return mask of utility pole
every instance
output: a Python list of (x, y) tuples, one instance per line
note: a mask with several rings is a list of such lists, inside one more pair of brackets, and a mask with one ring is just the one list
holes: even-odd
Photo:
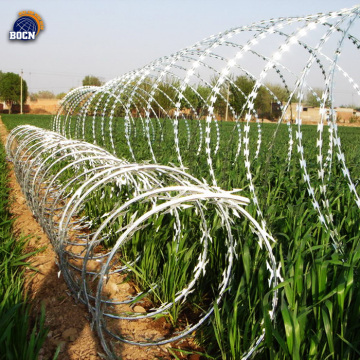
[(21, 78), (20, 85), (20, 113), (23, 114), (23, 80), (22, 82), (23, 69), (21, 69), (21, 73), (20, 78)]

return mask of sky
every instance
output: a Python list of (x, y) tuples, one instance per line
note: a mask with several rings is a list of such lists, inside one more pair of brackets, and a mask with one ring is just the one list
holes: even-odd
[[(83, 78), (87, 75), (94, 75), (106, 81), (147, 64), (159, 57), (171, 54), (204, 38), (236, 26), (248, 25), (261, 20), (282, 17), (306, 15), (352, 7), (357, 4), (352, 0), (253, 0), (249, 1), (237, 0), (69, 0), (36, 0), (18, 1), (0, 0), (1, 19), (0, 24), (0, 70), (4, 72), (13, 72), (18, 73), (22, 70), (30, 92), (48, 90), (55, 93), (66, 92), (71, 88), (81, 86)], [(9, 41), (9, 33), (21, 10), (33, 10), (43, 18), (45, 28), (34, 41)], [(358, 59), (354, 59), (354, 66), (357, 66)]]

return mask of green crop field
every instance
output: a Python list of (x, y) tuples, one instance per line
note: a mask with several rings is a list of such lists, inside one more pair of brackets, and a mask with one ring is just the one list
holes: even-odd
[(43, 312), (34, 325), (30, 315), (30, 310), (31, 304), (28, 302), (24, 293), (24, 268), (30, 264), (26, 260), (34, 253), (24, 253), (27, 240), (23, 238), (17, 240), (12, 233), (12, 225), (13, 221), (9, 210), (10, 201), (9, 197), (8, 176), (8, 169), (5, 157), (4, 147), (0, 143), (0, 257), (0, 359), (37, 359), (39, 352), (46, 337), (47, 331), (44, 325), (45, 313)]
[(25, 114), (21, 115), (17, 114), (3, 114), (2, 113), (1, 118), (4, 123), (9, 131), (16, 127), (16, 126), (23, 125), (31, 125), (40, 127), (46, 129), (51, 129), (51, 123), (53, 116), (51, 115), (37, 115)]
[[(251, 124), (250, 146), (252, 179), (263, 216), (269, 230), (276, 240), (272, 245), (274, 255), (279, 265), (279, 277), (284, 280), (274, 289), (269, 289), (265, 254), (257, 244), (257, 236), (251, 232), (248, 221), (237, 219), (231, 225), (236, 238), (236, 258), (232, 272), (231, 288), (215, 311), (210, 326), (204, 326), (197, 331), (197, 339), (209, 359), (240, 359), (265, 327), (265, 340), (256, 351), (254, 359), (358, 359), (360, 355), (359, 319), (360, 313), (360, 235), (359, 210), (335, 156), (331, 168), (327, 190), (328, 207), (332, 215), (332, 226), (341, 242), (341, 251), (336, 250), (330, 233), (321, 225), (303, 176), (299, 154), (294, 149), (291, 161), (287, 163), (288, 149), (288, 129), (287, 125), (261, 124), (262, 140), (259, 156), (254, 159), (257, 143), (257, 124)], [(176, 249), (167, 241), (174, 236), (173, 219), (167, 215), (158, 218), (156, 224), (137, 233), (131, 244), (123, 249), (122, 260), (130, 267), (130, 261), (141, 251), (141, 260), (134, 265), (132, 279), (141, 288), (145, 288), (155, 279), (163, 279), (148, 300), (155, 304), (171, 301), (177, 292), (189, 281), (188, 274), (195, 267), (194, 259), (199, 253), (199, 243), (192, 240), (198, 239), (200, 223), (190, 208), (181, 213), (181, 221), (186, 231), (180, 235), (181, 240)], [(211, 285), (219, 283), (219, 276), (226, 267), (224, 235), (214, 208), (209, 203), (207, 223), (212, 242), (208, 257), (209, 265), (206, 275), (186, 303), (173, 308), (166, 319), (174, 326), (185, 318), (183, 313), (196, 317), (216, 291)], [(252, 197), (242, 154), (234, 161), (237, 140), (233, 123), (221, 122), (220, 127), (220, 149), (214, 155), (215, 131), (211, 133), (214, 171), (218, 186), (224, 190), (241, 189), (240, 195)], [(92, 222), (94, 229), (99, 225), (95, 222), (128, 195), (127, 191), (109, 185), (94, 193), (84, 208), (84, 213)], [(183, 163), (190, 174), (211, 183), (205, 154), (195, 155), (199, 142), (187, 143), (187, 130), (184, 123), (179, 124), (179, 140)], [(360, 128), (340, 127), (338, 131), (347, 166), (358, 191), (360, 178)], [(316, 197), (321, 198), (317, 158), (317, 126), (302, 126), (307, 170)], [(129, 161), (132, 156), (126, 139), (123, 119), (117, 118), (113, 125), (115, 136), (112, 143), (96, 131), (95, 142)], [(172, 136), (165, 136), (162, 143), (159, 130), (151, 141), (157, 163), (179, 165)], [(137, 132), (132, 132), (129, 138), (136, 161), (140, 162), (151, 159), (147, 138), (138, 123)], [(34, 117), (10, 115), (1, 117), (9, 129), (28, 120), (31, 125), (50, 128), (50, 117)], [(276, 289), (278, 293), (278, 309), (274, 321), (270, 320), (271, 299)], [(110, 224), (115, 235), (118, 228), (131, 221), (130, 215)], [(85, 140), (94, 142), (91, 121), (84, 128)], [(141, 204), (132, 210), (142, 214), (148, 211), (149, 204)], [(162, 132), (168, 133), (172, 131), (170, 120), (163, 120)], [(257, 208), (252, 203), (245, 208), (251, 215), (256, 216)], [(198, 124), (190, 122), (190, 132), (196, 134)], [(110, 235), (104, 245), (110, 249), (114, 240)], [(73, 174), (64, 173), (62, 181)], [(179, 269), (177, 273), (172, 272), (174, 265)]]
[[(88, 310), (88, 317), (106, 358), (164, 359), (263, 360), (358, 360), (360, 356), (360, 129), (360, 81), (358, 67), (354, 65), (360, 48), (359, 31), (360, 5), (323, 12), (319, 6), (316, 14), (284, 16), (236, 25), (103, 83), (95, 76), (86, 76), (80, 87), (71, 89), (58, 103), (56, 115), (1, 115), (9, 133), (6, 152), (28, 205), (52, 245), (61, 277), (72, 296)], [(43, 312), (35, 325), (29, 322), (30, 309), (23, 292), (23, 278), (28, 254), (23, 254), (25, 239), (15, 241), (11, 234), (5, 154), (0, 148), (0, 211), (3, 219), (0, 249), (0, 353), (0, 359), (35, 359), (46, 335)], [(18, 111), (27, 91), (21, 69), (21, 80), (16, 74), (2, 73), (1, 97), (9, 111)], [(49, 90), (29, 94), (32, 99), (54, 97)], [(55, 106), (39, 102), (37, 109), (31, 104), (31, 112), (43, 112)], [(85, 61), (79, 56), (69, 56), (70, 61)], [(85, 338), (83, 330), (74, 348)], [(53, 90), (59, 87), (54, 79), (50, 85)]]

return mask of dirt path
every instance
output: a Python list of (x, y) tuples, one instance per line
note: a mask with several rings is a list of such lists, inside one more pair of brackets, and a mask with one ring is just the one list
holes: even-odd
[[(12, 199), (11, 212), (15, 218), (14, 231), (16, 236), (31, 236), (28, 246), (27, 251), (31, 251), (44, 247), (44, 250), (31, 258), (32, 266), (36, 267), (38, 271), (26, 270), (26, 288), (33, 305), (33, 314), (40, 313), (42, 304), (46, 307), (46, 318), (45, 323), (49, 330), (48, 336), (39, 356), (39, 360), (52, 359), (57, 348), (60, 344), (61, 350), (58, 360), (73, 360), (77, 359), (92, 360), (103, 358), (103, 350), (97, 337), (90, 327), (90, 315), (85, 306), (76, 302), (70, 293), (62, 276), (58, 276), (59, 269), (56, 263), (56, 255), (47, 236), (36, 221), (27, 205), (15, 176), (12, 164), (10, 164), (10, 195)], [(141, 347), (125, 345), (121, 345), (121, 359), (141, 360), (148, 359), (171, 359), (166, 347)], [(8, 133), (0, 117), (0, 127), (1, 141), (5, 144)], [(199, 359), (199, 355), (190, 355), (189, 359)]]
[[(11, 212), (16, 219), (14, 223), (14, 231), (16, 236), (31, 235), (27, 251), (45, 247), (46, 249), (31, 258), (32, 265), (40, 271), (36, 272), (28, 269), (26, 273), (26, 288), (33, 305), (33, 314), (41, 312), (41, 303), (46, 306), (46, 325), (49, 329), (48, 337), (38, 359), (52, 359), (57, 347), (61, 346), (61, 351), (58, 359), (86, 359), (90, 360), (101, 359), (98, 353), (102, 353), (101, 345), (90, 327), (88, 311), (85, 306), (76, 303), (69, 293), (62, 277), (58, 277), (58, 267), (55, 262), (56, 256), (51, 246), (48, 238), (34, 218), (32, 213), (28, 207), (15, 176), (12, 165), (10, 163), (10, 196), (12, 200)], [(5, 145), (7, 134), (6, 128), (0, 119), (1, 140)]]

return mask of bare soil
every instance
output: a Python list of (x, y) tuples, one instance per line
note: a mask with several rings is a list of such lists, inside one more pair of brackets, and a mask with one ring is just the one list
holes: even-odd
[(30, 101), (26, 104), (28, 104), (30, 108), (29, 114), (56, 114), (57, 111), (59, 107), (59, 100), (57, 99), (39, 99), (36, 101)]
[[(15, 176), (12, 164), (9, 162), (10, 172), (10, 195), (12, 200), (11, 211), (15, 219), (14, 224), (14, 234), (19, 237), (24, 236), (30, 236), (26, 252), (30, 252), (43, 247), (45, 249), (30, 258), (31, 264), (37, 271), (26, 269), (25, 278), (27, 294), (33, 305), (32, 310), (33, 316), (39, 314), (44, 304), (46, 311), (46, 318), (45, 323), (49, 330), (48, 336), (43, 347), (40, 352), (39, 360), (52, 359), (59, 345), (61, 349), (58, 360), (72, 360), (79, 359), (90, 360), (103, 359), (105, 356), (99, 340), (90, 325), (90, 315), (85, 305), (75, 301), (71, 295), (56, 263), (56, 255), (47, 236), (35, 219), (25, 200)], [(169, 347), (180, 347), (184, 349), (197, 349), (191, 339), (177, 345), (172, 344), (159, 347), (155, 346), (149, 347), (141, 347), (119, 343), (119, 354), (122, 359), (134, 360), (157, 359), (170, 359), (174, 358), (168, 351)], [(141, 322), (134, 321), (130, 323), (128, 329), (122, 327), (122, 331), (145, 333), (159, 330), (159, 324), (152, 324), (151, 321)], [(8, 133), (0, 118), (0, 131), (1, 141), (5, 144)], [(200, 359), (199, 355), (180, 356), (177, 352), (178, 358), (193, 360)], [(167, 331), (166, 324), (163, 324), (164, 335)]]

